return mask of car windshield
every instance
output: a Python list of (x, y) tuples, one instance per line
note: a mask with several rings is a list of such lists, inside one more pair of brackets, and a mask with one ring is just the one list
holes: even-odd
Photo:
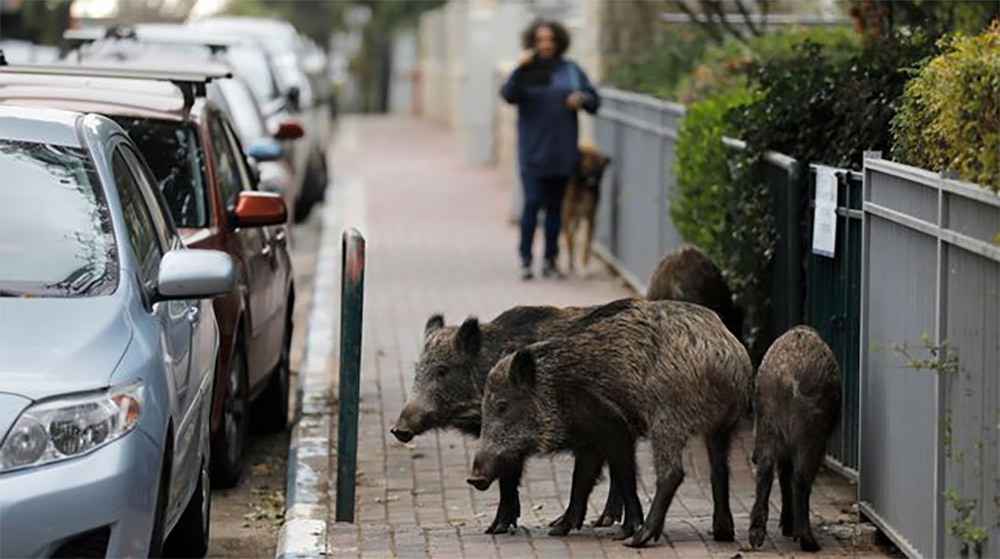
[(263, 102), (270, 101), (279, 96), (277, 86), (266, 54), (262, 49), (244, 46), (234, 46), (227, 49), (225, 53), (225, 60), (232, 65), (238, 75), (246, 81), (259, 100)]
[(208, 226), (208, 212), (204, 173), (204, 163), (196, 132), (193, 127), (185, 123), (133, 117), (115, 117), (116, 122), (126, 130), (145, 158), (167, 203), (175, 224), (179, 227), (199, 228)]
[(117, 251), (108, 207), (91, 160), (83, 149), (23, 141), (0, 140), (0, 168), (2, 172), (0, 183), (0, 292), (3, 296), (60, 297), (96, 296), (113, 292), (117, 285)]

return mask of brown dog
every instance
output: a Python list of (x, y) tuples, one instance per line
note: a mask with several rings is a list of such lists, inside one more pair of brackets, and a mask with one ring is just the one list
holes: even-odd
[(583, 241), (582, 265), (584, 270), (588, 269), (595, 223), (596, 212), (599, 202), (601, 181), (605, 170), (611, 162), (611, 158), (603, 154), (591, 145), (580, 145), (580, 160), (575, 173), (569, 180), (562, 207), (562, 231), (565, 238), (568, 260), (568, 267), (571, 272), (575, 269), (574, 242), (579, 225), (583, 222), (586, 232)]

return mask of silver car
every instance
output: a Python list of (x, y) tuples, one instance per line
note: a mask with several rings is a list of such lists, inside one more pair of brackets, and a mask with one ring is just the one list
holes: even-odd
[(0, 504), (0, 557), (71, 556), (75, 557), (198, 556), (207, 551), (209, 508), (209, 415), (219, 336), (210, 298), (230, 291), (234, 278), (232, 262), (223, 252), (184, 249), (148, 168), (121, 128), (102, 116), (61, 111), (0, 107)]

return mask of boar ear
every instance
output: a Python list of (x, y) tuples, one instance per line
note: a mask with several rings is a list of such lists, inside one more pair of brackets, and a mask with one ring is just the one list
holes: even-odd
[(424, 334), (425, 338), (438, 329), (443, 328), (445, 324), (444, 319), (442, 314), (434, 314), (430, 316), (425, 326), (425, 330)]
[(512, 359), (510, 367), (510, 376), (512, 384), (516, 386), (530, 388), (534, 386), (536, 377), (536, 365), (533, 353), (528, 349), (523, 349), (516, 352)]
[(455, 340), (456, 349), (468, 355), (474, 355), (479, 352), (481, 345), (481, 333), (478, 321), (475, 317), (469, 317), (463, 322), (458, 331)]

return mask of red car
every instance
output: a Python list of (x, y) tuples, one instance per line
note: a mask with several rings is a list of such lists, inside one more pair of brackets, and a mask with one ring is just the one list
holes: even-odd
[(221, 250), (231, 255), (238, 271), (238, 284), (230, 294), (214, 302), (221, 338), (212, 414), (213, 441), (212, 462), (213, 485), (223, 487), (234, 486), (239, 479), (248, 432), (251, 400), (260, 400), (259, 419), (272, 428), (283, 429), (288, 423), (289, 357), (294, 301), (293, 273), (287, 249), (287, 209), (280, 195), (257, 191), (257, 181), (227, 115), (206, 98), (207, 88), (213, 87), (213, 80), (231, 79), (227, 68), (216, 64), (186, 64), (184, 72), (84, 66), (0, 67), (0, 104), (39, 106), (105, 114), (123, 126), (140, 150), (157, 180), (185, 244), (193, 247)]

